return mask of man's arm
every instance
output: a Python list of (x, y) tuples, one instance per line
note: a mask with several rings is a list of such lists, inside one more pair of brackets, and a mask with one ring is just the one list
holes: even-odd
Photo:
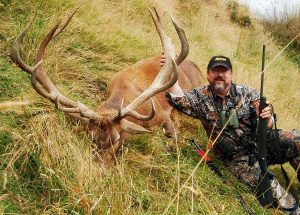
[[(173, 86), (166, 90), (166, 94), (165, 94), (167, 102), (172, 106), (178, 110), (184, 113), (193, 117), (197, 117), (199, 114), (194, 108), (193, 106), (197, 104), (194, 102), (198, 100), (195, 96), (193, 92), (188, 92), (190, 93), (185, 94), (179, 84), (177, 80), (176, 82)], [(161, 56), (160, 63), (161, 67), (163, 66), (166, 60), (164, 54), (163, 56), (163, 52)], [(193, 97), (193, 99), (190, 98)]]
[(176, 97), (180, 97), (184, 96), (184, 93), (178, 82), (178, 80), (172, 87), (166, 90), (166, 92), (170, 93), (172, 96)]

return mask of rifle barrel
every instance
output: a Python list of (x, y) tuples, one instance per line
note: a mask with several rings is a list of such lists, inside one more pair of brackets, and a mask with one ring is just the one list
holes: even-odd
[(263, 89), (264, 77), (265, 61), (265, 55), (266, 45), (263, 45), (262, 61), (262, 65), (261, 76), (261, 81), (260, 96), (264, 95), (263, 94)]

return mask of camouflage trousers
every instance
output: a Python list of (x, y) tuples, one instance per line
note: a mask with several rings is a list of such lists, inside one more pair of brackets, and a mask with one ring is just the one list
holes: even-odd
[[(300, 134), (298, 131), (294, 130), (288, 132), (281, 130), (278, 131), (279, 137), (279, 141), (276, 141), (275, 131), (271, 130), (268, 134), (267, 139), (267, 160), (269, 165), (278, 164), (283, 164), (289, 162), (293, 167), (296, 170), (300, 162)], [(253, 166), (249, 165), (249, 155), (239, 155), (233, 157), (227, 164), (231, 172), (242, 181), (249, 185), (249, 186), (253, 188), (257, 186), (259, 179), (260, 172), (260, 168), (258, 162), (255, 162)], [(300, 181), (300, 174), (298, 171), (298, 178)]]

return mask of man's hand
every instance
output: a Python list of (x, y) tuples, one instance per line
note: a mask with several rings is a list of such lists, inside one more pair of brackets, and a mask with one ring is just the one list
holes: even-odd
[(160, 60), (160, 66), (162, 67), (166, 61), (166, 57), (163, 52), (162, 52)]
[[(166, 61), (166, 55), (165, 57), (164, 52), (161, 52), (160, 65), (162, 67)], [(178, 56), (176, 53), (175, 57), (177, 58)]]
[(269, 101), (266, 101), (267, 106), (263, 109), (261, 114), (260, 115), (261, 118), (266, 119), (267, 119), (267, 127), (269, 128), (273, 126), (273, 120), (271, 120), (272, 116), (273, 116), (273, 112)]

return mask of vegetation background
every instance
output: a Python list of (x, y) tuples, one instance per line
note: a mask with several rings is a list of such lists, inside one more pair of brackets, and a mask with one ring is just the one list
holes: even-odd
[[(0, 213), (5, 214), (246, 214), (235, 196), (238, 192), (245, 198), (246, 204), (258, 214), (280, 214), (280, 211), (260, 207), (252, 191), (237, 181), (217, 159), (217, 164), (229, 180), (227, 186), (203, 164), (199, 165), (199, 158), (193, 148), (187, 145), (187, 138), (194, 138), (205, 148), (207, 140), (200, 122), (184, 116), (179, 116), (181, 125), (176, 152), (168, 152), (168, 146), (172, 142), (163, 135), (162, 128), (157, 127), (152, 134), (135, 136), (128, 140), (118, 155), (118, 163), (109, 169), (91, 159), (93, 144), (85, 133), (84, 127), (56, 110), (53, 104), (38, 96), (31, 86), (29, 76), (11, 63), (8, 56), (13, 41), (31, 19), (37, 15), (33, 25), (24, 42), (22, 53), (23, 60), (33, 66), (35, 53), (41, 39), (56, 22), (72, 12), (76, 8), (80, 8), (65, 31), (49, 45), (46, 53), (45, 66), (50, 76), (61, 92), (75, 100), (80, 100), (96, 110), (98, 105), (105, 99), (107, 87), (112, 76), (123, 68), (133, 64), (140, 60), (160, 53), (161, 49), (159, 39), (147, 9), (154, 6), (158, 9), (166, 28), (179, 50), (179, 42), (170, 20), (169, 11), (186, 31), (190, 44), (189, 58), (196, 62), (205, 74), (207, 63), (212, 55), (221, 54), (229, 56), (232, 60), (234, 78), (235, 82), (247, 84), (259, 90), (262, 44), (267, 44), (267, 59), (265, 79), (265, 95), (273, 103), (279, 119), (278, 127), (288, 130), (295, 128), (300, 129), (300, 118), (299, 61), (293, 59), (300, 54), (285, 51), (278, 55), (291, 38), (279, 41), (274, 30), (278, 25), (273, 22), (274, 26), (259, 22), (250, 16), (246, 9), (231, 1), (221, 0), (188, 0), (184, 1), (168, 0), (70, 0), (0, 0), (0, 102), (25, 100), (30, 101), (33, 105), (22, 107), (12, 107), (0, 110)], [(283, 184), (283, 179), (279, 172), (279, 167), (275, 166), (271, 168)], [(290, 176), (294, 176), (294, 171), (287, 165)], [(294, 182), (298, 194), (300, 189), (299, 182)], [(299, 46), (293, 44), (294, 50), (299, 51)], [(280, 32), (288, 32), (284, 26)]]

